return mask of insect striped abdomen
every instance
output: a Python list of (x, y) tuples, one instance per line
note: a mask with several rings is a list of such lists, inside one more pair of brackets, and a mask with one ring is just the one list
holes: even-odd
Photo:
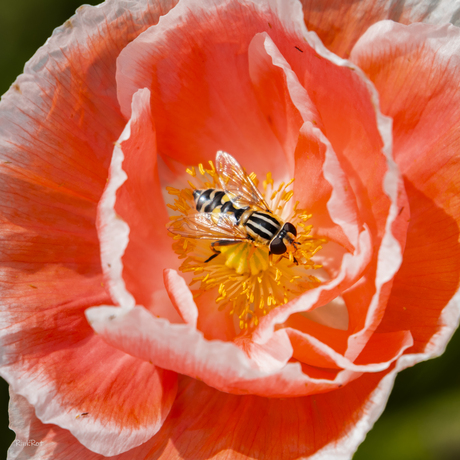
[(224, 191), (215, 189), (208, 189), (206, 190), (195, 190), (194, 195), (196, 206), (197, 212), (212, 212), (223, 204), (223, 199), (226, 195)]
[(194, 190), (194, 198), (196, 206), (196, 210), (199, 212), (211, 213), (209, 212), (219, 212), (227, 214), (233, 214), (237, 223), (238, 223), (242, 215), (247, 208), (236, 208), (230, 200), (228, 196), (224, 191), (216, 189), (209, 189), (205, 190)]

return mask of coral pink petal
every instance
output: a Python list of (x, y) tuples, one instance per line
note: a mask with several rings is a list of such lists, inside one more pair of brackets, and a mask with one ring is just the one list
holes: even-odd
[[(284, 73), (284, 80), (279, 81), (278, 86), (286, 85), (293, 104), (305, 122), (301, 129), (301, 135), (296, 154), (296, 175), (308, 160), (310, 146), (315, 150), (325, 178), (331, 187), (321, 187), (330, 218), (327, 227), (331, 238), (346, 247), (357, 247), (366, 230), (370, 231), (374, 250), (367, 254), (373, 259), (359, 291), (358, 287), (348, 292), (346, 301), (350, 316), (350, 338), (348, 355), (351, 360), (359, 354), (380, 322), (383, 308), (388, 297), (389, 285), (399, 265), (407, 222), (406, 215), (399, 214), (400, 206), (404, 207), (403, 185), (396, 166), (391, 157), (391, 122), (378, 111), (378, 94), (361, 70), (349, 62), (341, 60), (324, 50), (314, 37), (309, 36), (299, 49), (279, 45), (280, 54), (271, 40), (265, 34), (258, 34), (251, 43), (250, 56), (253, 60), (253, 75), (260, 76), (273, 64), (272, 75), (275, 81), (280, 68)], [(307, 303), (307, 294), (296, 307), (294, 302), (285, 307), (278, 308), (262, 319), (257, 333), (262, 341), (267, 340), (266, 327), (272, 330), (273, 321), (284, 321), (288, 312), (298, 311), (301, 304), (306, 312), (316, 305)], [(295, 183), (296, 197), (306, 198), (305, 206), (311, 205), (312, 197), (307, 180), (301, 180)], [(356, 196), (356, 204), (349, 198), (343, 206), (343, 196)], [(316, 301), (318, 305), (328, 300), (323, 296)], [(263, 47), (271, 59), (264, 58)], [(341, 227), (333, 228), (331, 221)], [(300, 51), (303, 59), (297, 59)], [(343, 91), (344, 85), (351, 90)], [(362, 221), (366, 226), (360, 229)], [(322, 128), (315, 128), (315, 123)], [(341, 289), (347, 288), (343, 283)]]
[(324, 343), (310, 335), (306, 334), (294, 329), (288, 328), (287, 331), (291, 340), (293, 350), (293, 357), (304, 363), (317, 367), (343, 369), (350, 370), (356, 372), (378, 372), (387, 369), (389, 365), (401, 356), (403, 352), (413, 345), (413, 341), (409, 331), (402, 331), (380, 334), (374, 333), (356, 360), (352, 362), (329, 347)]
[[(268, 34), (264, 32), (256, 35), (251, 42), (249, 48), (249, 67), (251, 79), (262, 110), (270, 121), (273, 131), (285, 146), (285, 151), (289, 152), (288, 159), (292, 164), (291, 170), (295, 170), (295, 196), (301, 207), (306, 209), (314, 215), (309, 224), (321, 229), (323, 237), (334, 237), (347, 248), (356, 245), (361, 224), (357, 211), (357, 205), (350, 186), (330, 145), (320, 130), (314, 126), (320, 122), (319, 116), (305, 89), (300, 83), (297, 77)], [(333, 218), (337, 223), (332, 222), (329, 214), (324, 212), (332, 193), (340, 196), (341, 207), (336, 207)], [(321, 157), (317, 168), (311, 167), (310, 161), (316, 154)], [(327, 181), (322, 173), (323, 164), (328, 173)], [(319, 184), (314, 184), (306, 179), (313, 176)], [(317, 216), (326, 215), (323, 223)], [(312, 197), (312, 188), (317, 192)], [(330, 191), (333, 184), (334, 192)], [(332, 226), (335, 230), (328, 230)], [(323, 150), (328, 150), (326, 155)]]
[(244, 351), (253, 362), (255, 362), (259, 369), (269, 371), (276, 369), (282, 369), (293, 356), (293, 349), (285, 329), (280, 329), (274, 333), (270, 339), (265, 344), (261, 345), (253, 341), (249, 338), (244, 337), (237, 337), (234, 342), (237, 345)]
[(333, 392), (300, 398), (270, 399), (253, 396), (238, 396), (218, 392), (193, 379), (183, 378), (176, 403), (162, 429), (151, 441), (151, 454), (160, 453), (159, 460), (173, 459), (216, 460), (244, 460), (251, 459), (270, 460), (274, 459), (295, 460), (306, 458), (313, 460), (349, 460), (377, 416), (382, 411), (394, 378), (393, 374), (377, 373), (366, 375)]
[[(401, 248), (404, 244), (404, 228), (408, 225), (403, 215), (399, 214), (399, 197), (404, 196), (402, 183), (396, 166), (391, 158), (391, 123), (377, 109), (378, 98), (376, 91), (356, 67), (354, 74), (347, 68), (333, 67), (328, 63), (322, 67), (313, 60), (313, 65), (305, 74), (304, 86), (316, 89), (310, 94), (320, 114), (328, 140), (333, 148), (356, 196), (360, 216), (371, 232), (373, 248), (372, 261), (359, 284), (351, 289), (343, 296), (349, 313), (349, 329), (352, 334), (348, 345), (347, 356), (352, 362), (361, 351), (380, 322), (389, 291), (388, 286), (401, 262)], [(354, 91), (342, 91), (344, 85), (352, 87)], [(323, 85), (316, 87), (314, 81), (322, 80)], [(360, 100), (351, 100), (351, 93)], [(340, 200), (336, 200), (336, 205), (340, 210)], [(328, 202), (329, 209), (333, 208), (333, 203)]]
[(163, 154), (187, 164), (195, 164), (213, 159), (217, 150), (226, 150), (243, 164), (247, 170), (262, 174), (269, 170), (278, 178), (292, 177), (292, 159), (284, 148), (293, 147), (275, 134), (265, 113), (259, 105), (260, 98), (255, 93), (250, 77), (248, 58), (248, 47), (254, 35), (260, 32), (268, 32), (279, 41), (288, 40), (292, 45), (303, 42), (301, 35), (293, 39), (289, 35), (294, 28), (292, 24), (294, 17), (301, 17), (300, 5), (292, 1), (280, 2), (258, 0), (254, 2), (240, 1), (228, 2), (220, 0), (192, 0), (181, 2), (154, 27), (142, 34), (122, 51), (118, 60), (117, 76), (119, 100), (124, 114), (129, 115), (131, 97), (140, 88), (148, 87), (152, 93), (152, 111), (155, 115), (158, 135), (158, 148)]
[[(254, 94), (263, 117), (265, 117), (271, 129), (283, 148), (290, 171), (294, 171), (294, 154), (300, 129), (306, 120), (311, 122), (317, 117), (316, 112), (303, 88), (299, 84), (301, 91), (296, 105), (292, 99), (294, 97), (289, 93), (286, 80), (290, 77), (291, 81), (296, 78), (289, 66), (280, 53), (275, 44), (267, 33), (263, 32), (255, 35), (248, 47), (249, 74)], [(300, 111), (298, 105), (302, 106)]]
[[(382, 110), (394, 119), (394, 145), (395, 157), (401, 167), (410, 208), (410, 220), (402, 267), (396, 276), (387, 310), (381, 326), (381, 331), (393, 331), (396, 327), (411, 330), (414, 338), (414, 352), (438, 353), (445, 343), (446, 338), (457, 326), (460, 306), (454, 296), (459, 287), (460, 257), (459, 233), (460, 211), (460, 179), (458, 175), (458, 160), (460, 119), (458, 85), (460, 74), (460, 33), (458, 28), (451, 26), (436, 27), (424, 24), (402, 25), (387, 21), (375, 25), (358, 41), (352, 53), (352, 59), (359, 64), (374, 82), (381, 95)], [(417, 81), (418, 85), (411, 85), (410, 81)]]
[[(98, 240), (95, 227), (96, 207), (104, 186), (111, 152), (125, 122), (119, 110), (115, 90), (115, 59), (120, 50), (149, 23), (154, 23), (164, 10), (138, 2), (131, 11), (114, 7), (124, 2), (115, 1), (98, 7), (82, 7), (37, 53), (25, 67), (25, 72), (2, 98), (0, 112), (0, 167), (2, 200), (0, 204), (2, 219), (0, 235), (3, 250), (1, 258), (2, 303), (1, 343), (3, 366), (1, 372), (13, 389), (34, 405), (38, 418), (70, 428), (79, 440), (95, 449), (108, 453), (140, 440), (150, 428), (144, 425), (129, 439), (117, 440), (117, 427), (104, 407), (103, 399), (110, 398), (109, 383), (128, 364), (126, 356), (103, 346), (96, 352), (101, 342), (87, 325), (82, 311), (90, 305), (110, 302), (102, 283)], [(76, 423), (76, 415), (87, 403), (95, 415), (88, 428)], [(106, 360), (115, 370), (111, 373), (94, 370), (94, 374), (89, 373), (89, 355), (97, 362)], [(144, 369), (134, 378), (146, 383), (160, 379), (158, 372)], [(142, 406), (140, 421), (147, 425), (157, 420), (158, 414), (148, 414)], [(94, 432), (113, 440), (113, 444), (99, 443)], [(84, 375), (92, 383), (86, 387), (76, 384)], [(133, 417), (121, 411), (120, 419)], [(101, 85), (110, 89), (101, 94)], [(134, 400), (132, 415), (137, 411)], [(99, 394), (100, 401), (91, 397)]]
[[(10, 397), (9, 412), (10, 428), (16, 432), (16, 439), (9, 448), (7, 460), (82, 460), (103, 460), (107, 457), (92, 451), (83, 446), (70, 432), (56, 425), (44, 424), (36, 417), (33, 406), (29, 404), (25, 398), (16, 394), (10, 388)], [(143, 459), (148, 460), (148, 456), (151, 446), (148, 441), (140, 446), (120, 455), (110, 456), (111, 460), (122, 460)], [(82, 413), (78, 417), (81, 424), (85, 424), (92, 414)]]
[(235, 325), (233, 315), (228, 314), (226, 311), (219, 311), (216, 301), (216, 292), (212, 290), (200, 294), (195, 300), (198, 310), (198, 319), (197, 326), (198, 330), (202, 332), (205, 338), (209, 340), (215, 340), (230, 341), (234, 339), (236, 334)]
[(272, 359), (266, 359), (270, 350), (265, 353), (263, 366), (252, 360), (234, 343), (217, 340), (206, 340), (201, 332), (185, 324), (172, 324), (162, 318), (157, 318), (141, 307), (135, 307), (128, 310), (117, 307), (102, 306), (88, 309), (86, 313), (88, 320), (94, 329), (108, 344), (129, 354), (163, 368), (172, 370), (198, 379), (219, 390), (236, 394), (254, 394), (273, 397), (290, 397), (310, 394), (335, 389), (358, 377), (359, 373), (345, 370), (339, 373), (332, 379), (317, 379), (304, 374), (299, 363), (289, 363), (280, 370), (279, 365), (280, 360), (286, 360), (286, 356), (277, 356), (272, 350)]
[(108, 183), (98, 207), (98, 230), (101, 243), (102, 263), (104, 272), (113, 297), (121, 306), (131, 306), (136, 303), (143, 305), (158, 316), (166, 317), (174, 322), (181, 322), (166, 293), (163, 280), (163, 268), (178, 266), (178, 260), (171, 247), (171, 238), (167, 235), (166, 225), (169, 220), (162, 194), (157, 168), (157, 161), (155, 131), (150, 110), (150, 93), (147, 88), (139, 91), (133, 96), (131, 118), (115, 146), (109, 173)]
[[(154, 457), (160, 460), (183, 459), (205, 460), (211, 458), (218, 460), (245, 460), (249, 458), (297, 460), (299, 456), (313, 460), (348, 460), (382, 411), (394, 380), (395, 371), (365, 375), (334, 392), (298, 398), (270, 399), (253, 396), (238, 396), (219, 392), (194, 379), (182, 377), (176, 401), (161, 430), (146, 443), (123, 454), (111, 458), (115, 460), (149, 460)], [(22, 397), (12, 393), (10, 403), (10, 423), (17, 433), (17, 441), (33, 440), (39, 445), (29, 446), (19, 443), (10, 447), (8, 460), (27, 458), (33, 460), (70, 460), (84, 458), (90, 460), (101, 460), (105, 458), (86, 449), (67, 431), (54, 425), (44, 425), (36, 418), (31, 405)]]
[(439, 24), (454, 21), (458, 13), (458, 4), (449, 0), (439, 0), (435, 2), (428, 0), (411, 0), (400, 2), (391, 2), (387, 0), (301, 0), (303, 8), (305, 22), (308, 29), (317, 33), (325, 45), (332, 51), (342, 57), (348, 58), (355, 43), (371, 25), (381, 20), (388, 19), (406, 24), (414, 22), (428, 22)]
[[(20, 331), (10, 336), (8, 346), (34, 350), (23, 364), (13, 363), (5, 367), (2, 374), (10, 383), (15, 392), (26, 397), (33, 406), (39, 419), (46, 423), (52, 423), (68, 430), (84, 445), (94, 451), (109, 456), (125, 451), (146, 441), (159, 429), (174, 400), (176, 388), (176, 377), (174, 373), (156, 368), (151, 364), (129, 356), (105, 344), (101, 338), (93, 334), (79, 308), (66, 304), (66, 316), (61, 312), (57, 317), (38, 313), (31, 319), (22, 321), (22, 326), (34, 327), (34, 333), (25, 334)], [(79, 415), (83, 413), (88, 413), (83, 422)], [(147, 393), (138, 390), (140, 388), (150, 388)], [(43, 341), (43, 337), (53, 337), (53, 340)]]
[(169, 269), (165, 269), (164, 276), (165, 288), (174, 307), (184, 322), (193, 328), (197, 328), (207, 340), (215, 340), (230, 341), (234, 339), (235, 335), (235, 328), (233, 316), (218, 310), (216, 302), (215, 292), (211, 291), (202, 293), (195, 300), (186, 282), (175, 270)]
[(185, 281), (175, 270), (169, 269), (164, 269), (164, 283), (170, 299), (174, 307), (184, 322), (195, 328), (197, 327), (198, 310), (193, 298), (193, 296)]
[[(368, 282), (370, 295), (364, 305), (371, 305), (369, 319), (360, 311), (351, 309), (355, 330), (366, 329), (366, 333), (352, 343), (354, 358), (360, 352), (381, 319), (378, 313), (386, 299), (383, 287), (393, 276), (400, 262), (404, 231), (398, 232), (402, 241), (396, 240), (392, 234), (397, 218), (397, 198), (402, 186), (397, 169), (391, 158), (391, 124), (376, 109), (377, 94), (371, 84), (359, 70), (350, 63), (345, 67), (342, 61), (327, 54), (315, 40), (302, 45), (300, 50), (294, 46), (290, 50), (284, 45), (282, 54), (267, 32), (254, 36), (249, 48), (249, 58), (251, 79), (258, 91), (267, 91), (266, 99), (276, 101), (282, 112), (288, 114), (293, 127), (299, 127), (302, 121), (301, 134), (303, 143), (297, 151), (299, 167), (310, 152), (305, 145), (323, 144), (320, 160), (330, 187), (323, 186), (324, 201), (331, 215), (332, 221), (340, 224), (340, 231), (331, 231), (331, 236), (347, 247), (357, 247), (355, 260), (341, 265), (344, 270), (348, 266), (350, 271), (345, 275), (343, 269), (340, 278), (321, 291), (322, 298), (312, 292), (304, 295), (301, 302), (292, 302), (285, 307), (279, 307), (262, 319), (254, 339), (263, 344), (268, 340), (275, 322), (283, 322), (291, 314), (302, 309), (306, 311), (328, 300), (327, 296), (340, 284), (342, 290), (356, 280), (350, 275), (359, 276), (369, 260), (370, 251), (363, 257), (364, 242), (368, 227), (371, 231), (374, 246), (383, 245), (380, 258), (376, 251), (373, 255), (373, 274), (379, 271), (378, 275)], [(260, 106), (272, 121), (278, 137), (292, 143), (286, 133), (281, 136), (276, 119), (270, 114), (277, 111), (266, 102)], [(300, 180), (300, 186), (296, 186), (296, 197), (310, 199), (307, 181)], [(348, 94), (344, 96), (339, 89), (345, 81), (353, 90), (354, 96), (359, 95), (360, 104), (355, 104)], [(320, 125), (331, 139), (331, 144), (313, 124)], [(319, 89), (313, 82), (320, 80), (326, 85)], [(343, 196), (350, 197), (347, 206), (343, 205)], [(285, 54), (291, 58), (292, 66), (283, 58)], [(350, 164), (349, 157), (356, 157), (356, 164)], [(323, 59), (318, 59), (318, 52), (324, 52)], [(366, 228), (361, 229), (361, 218), (366, 224)], [(358, 200), (358, 206), (354, 203), (353, 192)], [(377, 159), (372, 163), (368, 162), (370, 157)], [(397, 230), (405, 225), (398, 222)], [(351, 183), (347, 182), (346, 176), (351, 177)], [(352, 119), (360, 122), (349, 123)], [(302, 60), (297, 59), (302, 52)], [(305, 202), (307, 207), (313, 203)], [(355, 317), (362, 318), (361, 323)]]

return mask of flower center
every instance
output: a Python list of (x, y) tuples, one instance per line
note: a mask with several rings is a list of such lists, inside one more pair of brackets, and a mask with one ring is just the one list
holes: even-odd
[[(215, 290), (217, 308), (237, 317), (239, 328), (244, 330), (258, 325), (260, 317), (306, 291), (319, 285), (320, 281), (313, 273), (315, 269), (322, 268), (311, 259), (326, 240), (309, 235), (313, 226), (306, 224), (311, 217), (305, 210), (298, 208), (298, 201), (293, 207), (290, 202), (294, 192), (289, 189), (293, 182), (282, 183), (275, 189), (271, 173), (266, 174), (261, 195), (271, 211), (261, 215), (262, 220), (277, 219), (279, 223), (278, 238), (284, 242), (286, 251), (278, 255), (271, 254), (269, 236), (266, 241), (258, 237), (254, 239), (252, 230), (244, 227), (250, 225), (254, 209), (259, 209), (256, 201), (242, 209), (237, 206), (233, 191), (224, 190), (225, 181), (210, 160), (210, 169), (205, 169), (202, 164), (186, 170), (192, 179), (188, 181), (189, 187), (180, 190), (167, 186), (168, 193), (174, 196), (174, 204), (167, 204), (171, 209), (179, 214), (172, 217), (168, 228), (173, 235), (173, 249), (183, 261), (180, 271), (194, 273), (190, 285), (195, 298), (210, 290)], [(294, 225), (297, 235), (287, 233), (284, 239), (283, 226), (286, 221)], [(248, 176), (242, 169), (242, 173), (253, 187), (257, 187), (257, 179), (254, 173)], [(262, 235), (266, 225), (261, 221), (262, 229), (256, 230)]]

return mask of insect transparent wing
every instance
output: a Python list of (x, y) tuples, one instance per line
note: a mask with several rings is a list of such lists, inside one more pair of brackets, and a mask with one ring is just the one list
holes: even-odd
[(198, 213), (191, 215), (182, 217), (172, 221), (168, 225), (168, 229), (171, 233), (183, 236), (188, 238), (201, 239), (235, 241), (249, 239), (243, 228), (238, 227), (237, 223), (233, 216), (222, 213)]
[(270, 210), (262, 195), (256, 186), (236, 160), (232, 156), (225, 152), (219, 151), (216, 156), (216, 167), (221, 185), (232, 202), (239, 208), (257, 206), (263, 210), (270, 211)]

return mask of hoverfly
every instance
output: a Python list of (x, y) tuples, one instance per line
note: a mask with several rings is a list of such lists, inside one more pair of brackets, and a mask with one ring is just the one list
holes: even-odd
[(210, 248), (216, 253), (204, 262), (209, 262), (220, 253), (219, 246), (225, 246), (245, 242), (249, 242), (257, 246), (268, 246), (269, 254), (280, 255), (285, 254), (290, 246), (296, 244), (295, 240), (297, 233), (295, 226), (289, 222), (285, 222), (270, 209), (262, 195), (251, 179), (235, 159), (229, 154), (219, 150), (216, 155), (216, 171), (222, 189), (210, 188), (205, 190), (195, 189), (193, 195), (197, 213), (179, 218), (169, 223), (168, 229), (171, 233), (188, 238), (214, 240)]

